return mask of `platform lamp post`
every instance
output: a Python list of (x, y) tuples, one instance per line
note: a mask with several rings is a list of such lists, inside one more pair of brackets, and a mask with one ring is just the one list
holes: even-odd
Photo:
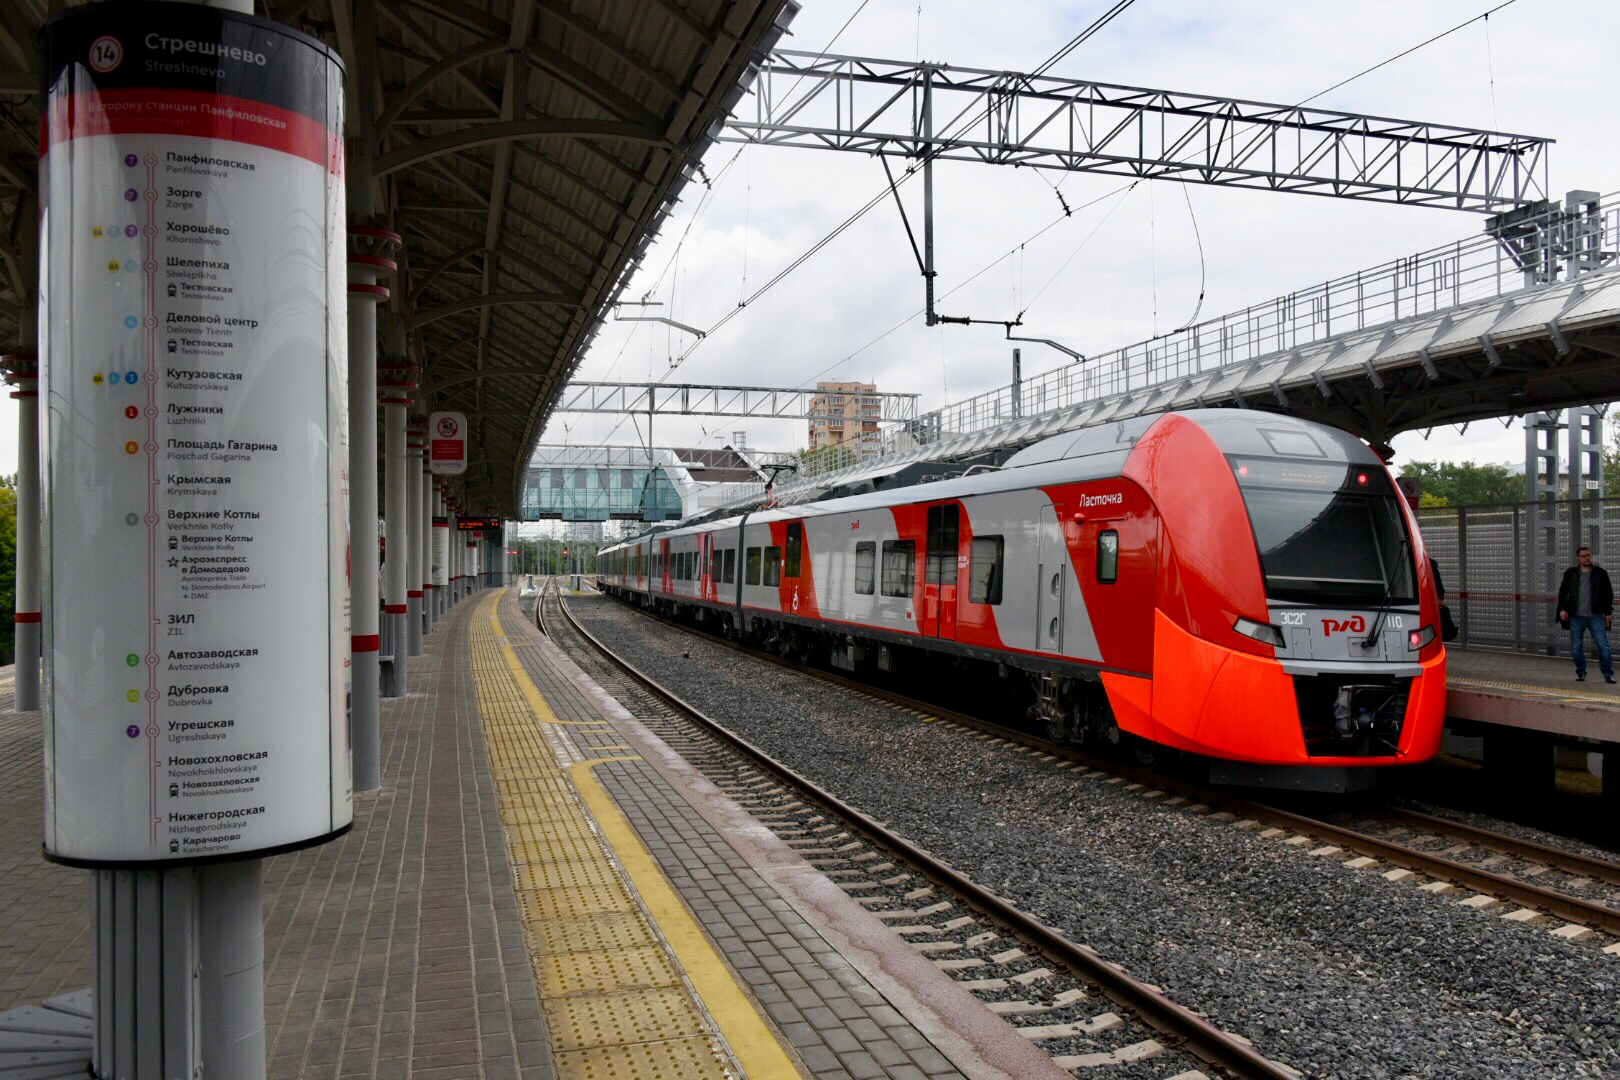
[(446, 493), (449, 535), (450, 606), (458, 605), (463, 597), (464, 550), (459, 531), (459, 506), (452, 490)]
[(14, 707), (18, 713), (40, 709), (40, 673), (42, 622), (41, 503), (39, 436), (38, 361), (39, 208), (37, 199), (29, 192), (18, 198), (16, 213), (18, 242), (14, 266), (16, 280), (21, 283), (17, 351), (0, 359), (6, 382), (13, 387), (10, 397), (18, 402), (18, 455), (15, 563), (14, 636), (13, 642), (15, 662)]
[(407, 529), (411, 538), (410, 558), (406, 568), (407, 576), (408, 636), (409, 656), (419, 656), (423, 653), (424, 637), (428, 630), (426, 606), (428, 561), (426, 547), (430, 533), (427, 465), (425, 460), (426, 446), (426, 417), (414, 414), (407, 419), (407, 437), (405, 481), (409, 492), (408, 522)]
[(378, 366), (379, 405), (384, 409), (385, 495), (386, 532), (389, 539), (389, 557), (385, 563), (384, 630), (384, 651), (390, 658), (382, 674), (382, 696), (400, 697), (408, 693), (409, 620), (410, 608), (408, 599), (413, 541), (409, 491), (417, 486), (415, 469), (407, 456), (407, 413), (418, 387), (419, 368), (404, 359), (404, 332), (397, 319), (390, 328), (390, 361)]
[(444, 617), (449, 605), (449, 554), (451, 538), (449, 528), (448, 510), (443, 496), (442, 481), (430, 475), (432, 495), (433, 518), (430, 583), (431, 591), (428, 596), (432, 619), (435, 624)]
[[(348, 226), (349, 404), (350, 413), (349, 486), (353, 754), (356, 791), (380, 789), (380, 729), (381, 647), (378, 587), (380, 563), (377, 522), (378, 499), (376, 433), (378, 429), (377, 404), (378, 305), (390, 298), (390, 290), (377, 279), (398, 271), (394, 256), (404, 244), (399, 234), (372, 224), (360, 223)], [(351, 176), (350, 192), (351, 208), (369, 206), (369, 180)]]
[[(40, 708), (40, 672), (42, 619), (40, 538), (41, 518), (39, 452), (38, 357), (31, 353), (14, 353), (0, 358), (6, 382), (13, 387), (9, 396), (19, 404), (15, 563), (14, 632), (15, 680), (14, 705), (16, 712), (30, 712)], [(32, 342), (35, 304), (25, 304), (21, 310), (24, 338)]]

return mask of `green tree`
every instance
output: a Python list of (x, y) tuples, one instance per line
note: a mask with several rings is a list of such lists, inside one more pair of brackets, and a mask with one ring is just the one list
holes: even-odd
[(1430, 462), (1414, 461), (1402, 466), (1401, 475), (1415, 477), (1419, 480), (1421, 496), (1425, 501), (1431, 496), (1446, 500), (1444, 505), (1455, 506), (1524, 502), (1524, 479), (1503, 466), (1490, 464), (1482, 465), (1469, 462)]
[[(1609, 437), (1602, 453), (1603, 466), (1602, 496), (1606, 498), (1620, 497), (1620, 423), (1610, 423), (1609, 428)], [(1620, 413), (1615, 418), (1620, 421)]]
[(14, 631), (16, 564), (17, 497), (14, 476), (0, 476), (0, 665), (13, 663), (14, 658)]

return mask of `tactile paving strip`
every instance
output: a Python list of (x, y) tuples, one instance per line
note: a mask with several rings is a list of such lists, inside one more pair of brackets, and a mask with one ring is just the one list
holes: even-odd
[(543, 919), (538, 918), (530, 920), (530, 942), (533, 955), (538, 956), (583, 951), (645, 947), (654, 944), (655, 940), (638, 913), (628, 911), (621, 913), (605, 912), (575, 919), (558, 913)]
[(700, 1038), (687, 1038), (659, 1042), (596, 1047), (575, 1052), (562, 1052), (555, 1055), (559, 1075), (587, 1080), (652, 1080), (663, 1077), (733, 1076), (708, 1040)]
[(547, 1018), (558, 1052), (610, 1044), (627, 1044), (638, 1041), (652, 1042), (703, 1036), (703, 1030), (691, 1028), (692, 1018), (681, 990), (667, 989), (634, 994), (592, 995), (559, 1000)]
[[(473, 618), (470, 635), (471, 664), (522, 915), (537, 984), (552, 1036), (558, 1075), (565, 1080), (653, 1080), (747, 1075), (693, 992), (662, 936), (655, 930), (603, 834), (541, 725), (562, 725), (520, 665), (500, 629), (496, 593)], [(757, 1033), (744, 1037), (739, 1057), (757, 1055)], [(772, 1075), (791, 1075), (793, 1068), (784, 1055), (769, 1070)]]
[(1562, 688), (1541, 684), (1448, 675), (1449, 684), (1456, 689), (1488, 689), (1509, 691), (1529, 696), (1553, 698), (1604, 707), (1620, 707), (1620, 698), (1613, 692), (1606, 693), (1600, 690), (1583, 690), (1572, 687)]

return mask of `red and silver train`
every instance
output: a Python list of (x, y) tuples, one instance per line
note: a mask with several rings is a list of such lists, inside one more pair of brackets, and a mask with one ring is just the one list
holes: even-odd
[(954, 657), (960, 678), (1015, 678), (1029, 686), (1033, 711), (1058, 738), (1126, 740), (1147, 758), (1166, 748), (1206, 757), (1214, 781), (1337, 790), (1366, 784), (1372, 767), (1423, 762), (1437, 752), (1444, 717), (1446, 665), (1434, 585), (1416, 524), (1384, 465), (1362, 442), (1343, 432), (1299, 419), (1239, 410), (1196, 410), (1137, 418), (1052, 437), (1018, 452), (999, 468), (901, 488), (830, 498), (658, 530), (606, 549), (599, 555), (599, 585), (614, 595), (852, 669), (896, 670), (935, 657)]

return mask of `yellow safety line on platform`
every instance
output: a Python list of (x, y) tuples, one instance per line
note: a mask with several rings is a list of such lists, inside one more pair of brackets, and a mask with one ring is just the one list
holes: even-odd
[(1529, 696), (1544, 697), (1599, 705), (1620, 706), (1620, 696), (1613, 692), (1556, 687), (1543, 684), (1527, 683), (1462, 676), (1448, 675), (1449, 685), (1458, 690), (1481, 689), (1515, 691)]
[(548, 737), (537, 724), (581, 725), (556, 718), (507, 641), (498, 615), (499, 592), (489, 598), (489, 622), (472, 621), (470, 648), (478, 699), (539, 990), (551, 1033), (560, 1077), (731, 1076), (722, 1040), (746, 1077), (797, 1077), (795, 1065), (592, 770), (603, 763), (640, 760), (631, 754), (563, 764), (558, 755), (573, 756), (567, 736), (557, 729)]
[(539, 723), (564, 726), (603, 727), (601, 720), (577, 721), (566, 721), (558, 718), (538, 690), (527, 677), (521, 663), (506, 636), (498, 616), (498, 599), (501, 594), (497, 592), (495, 602), (490, 604), (489, 617), (490, 626), (508, 668)]

